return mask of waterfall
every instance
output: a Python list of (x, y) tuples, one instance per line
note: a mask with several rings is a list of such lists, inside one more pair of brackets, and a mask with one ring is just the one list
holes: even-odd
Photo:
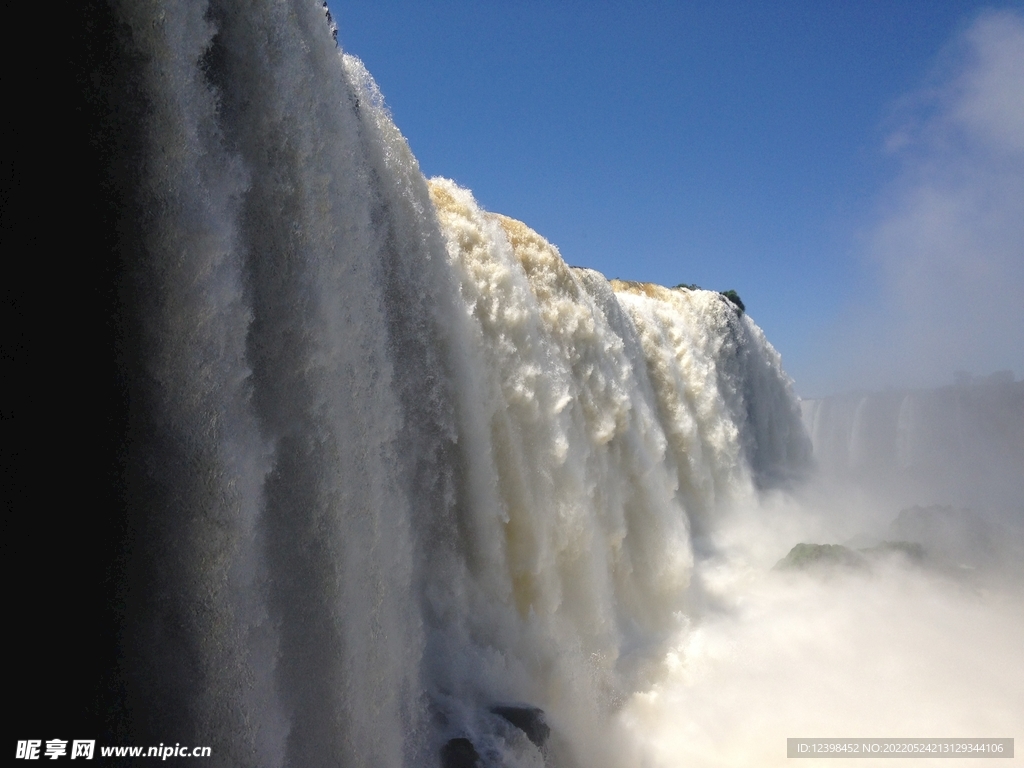
[(1001, 518), (1020, 518), (1024, 486), (1019, 469), (1024, 458), (1024, 382), (1015, 381), (1011, 372), (1005, 371), (973, 379), (966, 377), (954, 385), (927, 390), (897, 390), (839, 395), (801, 402), (805, 426), (812, 439), (815, 460), (823, 476), (840, 483), (853, 483), (896, 513), (900, 507), (918, 504), (955, 504)]
[(98, 134), (110, 149), (114, 252), (120, 376), (126, 415), (117, 435), (121, 517), (116, 525), (118, 648), (110, 730), (138, 743), (177, 741), (211, 745), (216, 765), (372, 766), (437, 765), (440, 754), (474, 751), (486, 765), (625, 766), (633, 753), (613, 717), (629, 696), (652, 685), (670, 641), (689, 620), (699, 598), (693, 572), (721, 515), (805, 470), (811, 454), (797, 402), (778, 355), (752, 320), (717, 292), (608, 280), (595, 271), (567, 266), (557, 249), (521, 222), (483, 211), (470, 192), (445, 179), (425, 179), (363, 64), (337, 48), (323, 9), (315, 0), (189, 3), (125, 0), (104, 5), (118, 77), (103, 82)]

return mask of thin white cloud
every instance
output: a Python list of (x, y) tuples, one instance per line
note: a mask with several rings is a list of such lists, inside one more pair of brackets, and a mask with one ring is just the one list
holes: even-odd
[(987, 140), (997, 153), (1024, 153), (1024, 20), (1012, 13), (1006, 12), (1001, 14), (988, 14), (979, 19), (966, 36), (975, 60), (956, 85), (960, 95), (952, 113), (952, 118), (981, 139)]
[(857, 307), (837, 349), (846, 350), (845, 360), (836, 359), (838, 379), (848, 386), (935, 385), (950, 383), (955, 370), (982, 374), (1011, 367), (1019, 378), (1024, 372), (1024, 18), (1012, 11), (981, 14), (951, 48), (949, 73), (939, 85), (903, 100), (901, 127), (888, 137), (884, 146), (899, 159), (902, 167), (866, 237), (865, 257), (878, 279), (878, 294)]

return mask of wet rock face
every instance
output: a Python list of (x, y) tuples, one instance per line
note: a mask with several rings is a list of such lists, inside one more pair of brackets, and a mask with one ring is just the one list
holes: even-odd
[(866, 566), (866, 560), (861, 554), (845, 546), (828, 544), (797, 543), (787, 555), (774, 566), (774, 570), (805, 570), (813, 568), (845, 567), (860, 568)]
[(878, 562), (895, 557), (902, 558), (905, 563), (919, 565), (925, 563), (927, 553), (924, 547), (914, 541), (879, 541), (871, 546), (854, 549), (848, 546), (828, 544), (799, 543), (792, 548), (786, 557), (777, 562), (773, 569), (777, 571), (798, 570), (808, 571), (813, 570), (821, 571), (840, 568), (853, 569), (868, 569)]
[(550, 734), (550, 729), (545, 720), (543, 711), (537, 707), (500, 705), (491, 707), (490, 711), (494, 714), (498, 715), (522, 731), (533, 744), (540, 748), (544, 746)]
[(441, 768), (480, 768), (482, 764), (478, 753), (470, 740), (466, 738), (452, 738), (440, 749)]
[[(497, 716), (521, 732), (533, 745), (542, 750), (550, 737), (550, 728), (546, 722), (543, 710), (537, 707), (518, 705), (496, 705), (489, 708), (490, 713)], [(446, 742), (440, 751), (440, 768), (485, 768), (485, 764), (490, 766), (490, 757), (485, 761), (469, 738), (457, 737)], [(506, 732), (499, 737), (507, 740), (511, 732)], [(484, 754), (488, 755), (486, 748)]]

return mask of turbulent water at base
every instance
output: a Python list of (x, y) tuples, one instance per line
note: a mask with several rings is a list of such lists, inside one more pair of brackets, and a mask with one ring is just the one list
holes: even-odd
[[(126, 450), (135, 539), (125, 604), (122, 665), (129, 737), (210, 745), (217, 765), (427, 766), (460, 759), (450, 740), (466, 738), (486, 766), (629, 766), (635, 753), (613, 716), (630, 695), (655, 683), (667, 646), (701, 601), (693, 571), (719, 515), (804, 470), (811, 450), (787, 376), (759, 328), (719, 293), (608, 281), (596, 272), (567, 266), (556, 249), (522, 223), (481, 210), (469, 192), (444, 179), (425, 180), (362, 63), (338, 50), (321, 6), (311, 1), (126, 2), (114, 3), (129, 91), (142, 105), (124, 199), (136, 240), (121, 293), (139, 353), (126, 357), (134, 441)], [(496, 706), (537, 707), (551, 736), (532, 739)]]

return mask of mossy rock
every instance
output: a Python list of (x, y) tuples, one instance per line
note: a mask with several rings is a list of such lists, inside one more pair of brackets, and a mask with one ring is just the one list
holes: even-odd
[(924, 560), (926, 556), (926, 550), (922, 545), (916, 542), (900, 541), (884, 541), (876, 545), (858, 550), (862, 553), (869, 556), (883, 556), (893, 554), (899, 554), (914, 562), (920, 562)]
[(734, 305), (738, 309), (740, 314), (745, 313), (745, 306), (743, 302), (736, 291), (731, 289), (726, 291), (720, 292), (722, 296)]
[(789, 553), (774, 566), (774, 570), (802, 570), (810, 568), (827, 567), (862, 567), (866, 564), (864, 556), (849, 548), (842, 545), (799, 543), (791, 549)]
[(903, 541), (884, 541), (870, 547), (855, 549), (842, 545), (799, 543), (792, 548), (789, 553), (774, 566), (774, 570), (800, 570), (823, 567), (844, 567), (861, 568), (868, 567), (871, 562), (893, 555), (899, 555), (915, 563), (921, 563), (926, 559), (926, 549), (918, 543)]

